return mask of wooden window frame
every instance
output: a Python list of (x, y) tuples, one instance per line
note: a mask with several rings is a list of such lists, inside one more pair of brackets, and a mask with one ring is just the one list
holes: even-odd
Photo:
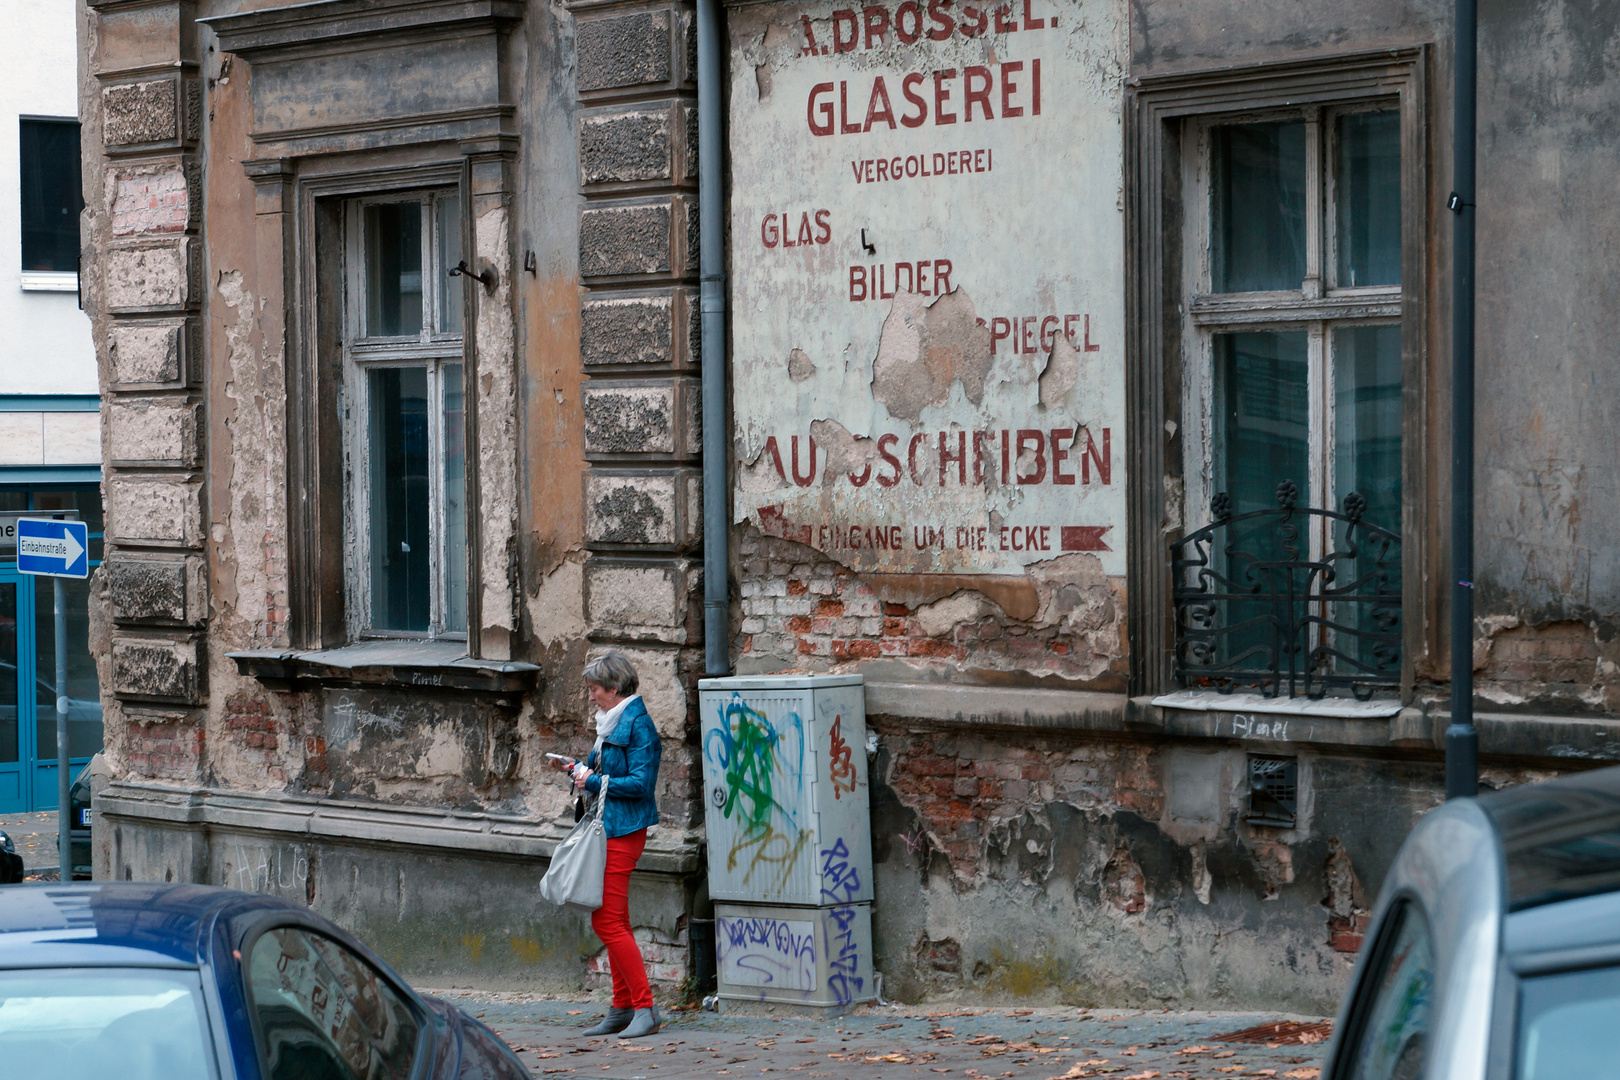
[[(446, 198), (455, 198), (458, 230), (465, 219), (459, 186), (421, 190), (378, 193), (347, 199), (344, 211), (345, 299), (341, 395), (344, 428), (347, 621), (350, 640), (385, 638), (466, 640), (468, 631), (445, 629), (445, 611), (448, 601), (448, 568), (445, 563), (444, 479), (442, 468), (434, 467), (429, 479), (430, 551), (430, 620), (427, 632), (383, 629), (373, 626), (371, 587), (373, 558), (369, 480), (371, 468), (368, 373), (381, 368), (427, 368), (430, 460), (442, 466), (444, 365), (465, 363), (465, 320), (462, 332), (448, 333), (437, 328), (448, 302), (463, 303), (455, 278), (438, 279), (447, 267), (440, 251), (440, 215)], [(423, 328), (414, 338), (371, 335), (365, 325), (367, 267), (362, 214), (371, 205), (415, 202), (422, 206)]]
[[(1439, 577), (1430, 570), (1442, 523), (1431, 502), (1439, 482), (1432, 436), (1435, 411), (1430, 279), (1431, 203), (1426, 86), (1431, 59), (1429, 46), (1412, 46), (1323, 58), (1129, 79), (1126, 93), (1127, 326), (1127, 390), (1130, 454), (1141, 470), (1128, 488), (1131, 693), (1146, 696), (1178, 689), (1171, 675), (1174, 628), (1167, 542), (1205, 523), (1208, 497), (1185, 476), (1188, 377), (1209, 326), (1231, 329), (1347, 319), (1399, 320), (1402, 328), (1402, 397), (1403, 699), (1438, 654)], [(1395, 104), (1401, 128), (1402, 282), (1398, 290), (1331, 288), (1331, 253), (1319, 241), (1308, 253), (1308, 270), (1320, 267), (1329, 275), (1298, 293), (1198, 296), (1190, 283), (1207, 280), (1207, 213), (1189, 213), (1197, 192), (1189, 189), (1189, 171), (1202, 157), (1187, 140), (1217, 123), (1352, 109), (1377, 102)], [(1307, 173), (1308, 214), (1321, 218), (1323, 185), (1316, 164)], [(1187, 251), (1203, 251), (1204, 267), (1188, 266)], [(1207, 427), (1200, 418), (1191, 435), (1202, 440)]]
[[(460, 198), (462, 252), (472, 251), (470, 163), (465, 156), (295, 176), (289, 161), (279, 174), (293, 190), (285, 243), (292, 253), (288, 269), (289, 320), (288, 367), (290, 638), (295, 649), (330, 649), (376, 637), (428, 639), (431, 635), (370, 632), (368, 614), (357, 609), (353, 578), (357, 566), (353, 532), (351, 464), (346, 458), (355, 411), (348, 399), (350, 261), (347, 257), (350, 209), (358, 200), (383, 199), (428, 191), (455, 191)], [(466, 276), (459, 277), (463, 319), (459, 345), (463, 376), (464, 428), (467, 486), (467, 627), (479, 626), (479, 541), (477, 457), (477, 405), (473, 377), (475, 367), (474, 298)], [(454, 641), (466, 637), (470, 653), (477, 655), (477, 635), (439, 635)]]

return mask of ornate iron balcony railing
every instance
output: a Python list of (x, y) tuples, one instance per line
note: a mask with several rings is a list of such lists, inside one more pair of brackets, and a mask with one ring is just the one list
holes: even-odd
[[(1175, 620), (1174, 673), (1185, 688), (1213, 688), (1225, 693), (1252, 686), (1268, 697), (1283, 695), (1320, 699), (1331, 690), (1348, 691), (1362, 701), (1378, 690), (1398, 687), (1401, 673), (1401, 621), (1400, 536), (1363, 520), (1367, 501), (1355, 492), (1344, 498), (1343, 511), (1295, 507), (1299, 491), (1286, 479), (1276, 487), (1277, 507), (1233, 515), (1232, 500), (1223, 492), (1212, 501), (1212, 523), (1170, 544)], [(1321, 555), (1312, 557), (1313, 535)]]

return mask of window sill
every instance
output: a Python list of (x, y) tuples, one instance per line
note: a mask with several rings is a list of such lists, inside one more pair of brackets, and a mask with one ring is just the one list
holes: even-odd
[(509, 699), (506, 703), (516, 706), (521, 696), (537, 686), (543, 670), (537, 665), (525, 662), (480, 660), (467, 657), (465, 641), (375, 640), (327, 650), (301, 651), (269, 649), (228, 652), (240, 674), (254, 678), (272, 690), (300, 691), (319, 686), (398, 688), (489, 695)]
[(1388, 719), (1399, 714), (1403, 707), (1395, 698), (1379, 698), (1363, 702), (1344, 698), (1325, 698), (1318, 700), (1306, 698), (1269, 698), (1256, 694), (1223, 694), (1213, 691), (1188, 690), (1162, 695), (1151, 700), (1152, 705), (1162, 708), (1196, 711), (1355, 719)]
[(20, 286), (23, 291), (62, 292), (79, 292), (79, 277), (76, 272), (36, 271), (22, 271), (20, 277)]

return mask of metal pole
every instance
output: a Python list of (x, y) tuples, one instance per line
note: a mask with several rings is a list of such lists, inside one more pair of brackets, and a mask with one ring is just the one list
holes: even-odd
[(705, 670), (710, 677), (729, 674), (728, 503), (729, 428), (726, 418), (726, 296), (724, 235), (721, 23), (720, 0), (698, 0), (696, 29), (698, 78), (701, 349), (702, 454)]
[(57, 783), (59, 807), (59, 880), (65, 883), (72, 881), (69, 791), (70, 787), (67, 718), (68, 710), (67, 683), (67, 650), (65, 626), (65, 606), (63, 578), (54, 576), (54, 632), (56, 711)]
[(1472, 701), (1474, 474), (1474, 354), (1477, 44), (1476, 0), (1457, 0), (1455, 33), (1454, 186), (1448, 205), (1454, 216), (1453, 250), (1452, 557), (1451, 684), (1451, 719), (1445, 736), (1447, 798), (1475, 796), (1478, 789), (1478, 734), (1473, 721)]

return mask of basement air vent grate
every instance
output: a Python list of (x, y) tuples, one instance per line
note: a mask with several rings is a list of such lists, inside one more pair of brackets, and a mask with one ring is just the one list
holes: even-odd
[(1252, 824), (1290, 828), (1295, 825), (1298, 799), (1298, 763), (1296, 758), (1258, 755), (1250, 755), (1248, 759), (1249, 783), (1249, 806), (1246, 820)]

